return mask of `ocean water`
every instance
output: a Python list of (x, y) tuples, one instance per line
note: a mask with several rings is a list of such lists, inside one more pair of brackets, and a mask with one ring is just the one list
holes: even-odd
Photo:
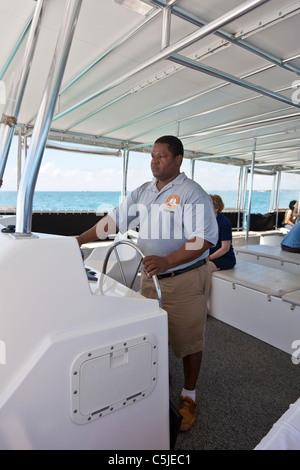
[[(34, 196), (33, 205), (33, 210), (51, 211), (104, 211), (112, 208), (118, 205), (120, 201), (121, 193), (117, 191), (96, 192), (84, 191), (80, 192), (46, 191), (37, 191)], [(270, 191), (254, 191), (252, 199), (251, 213), (269, 213), (271, 193)], [(237, 204), (237, 191), (233, 190), (221, 191), (211, 189), (210, 194), (219, 194), (222, 198), (225, 205), (225, 209), (235, 209)], [(299, 192), (292, 190), (284, 190), (280, 192), (279, 204), (279, 208), (286, 209), (290, 201), (294, 199), (299, 200)], [(14, 191), (0, 191), (0, 208), (4, 206), (15, 207), (17, 200), (17, 193)], [(246, 203), (245, 208), (248, 209), (246, 197)]]

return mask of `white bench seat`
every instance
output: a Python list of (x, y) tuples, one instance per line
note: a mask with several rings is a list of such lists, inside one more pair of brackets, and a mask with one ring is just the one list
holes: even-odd
[(294, 299), (295, 291), (299, 292), (300, 280), (300, 275), (293, 274), (269, 267), (245, 261), (238, 261), (236, 267), (232, 270), (213, 272), (211, 291), (209, 301), (209, 314), (214, 317), (257, 338), (290, 354), (293, 353), (292, 343), (298, 339), (300, 328), (300, 306), (291, 310), (291, 303), (285, 299)]
[(237, 265), (233, 269), (215, 272), (212, 277), (223, 279), (235, 285), (238, 284), (264, 293), (270, 296), (282, 297), (285, 294), (297, 290), (300, 285), (300, 277), (290, 273), (284, 273), (278, 269), (276, 269), (246, 261), (238, 261)]
[[(300, 306), (300, 290), (298, 290), (294, 292), (291, 292), (282, 296), (282, 300), (287, 302), (291, 304), (293, 306)], [(299, 335), (299, 340), (300, 338), (300, 333)]]
[(284, 271), (297, 274), (300, 274), (300, 254), (296, 253), (288, 252), (281, 249), (281, 246), (265, 245), (260, 244), (258, 245), (248, 245), (235, 248), (236, 256), (238, 260), (243, 260), (252, 262), (258, 264), (275, 268)]

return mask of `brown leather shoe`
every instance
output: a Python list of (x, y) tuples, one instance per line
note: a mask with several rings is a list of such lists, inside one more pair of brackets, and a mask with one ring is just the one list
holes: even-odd
[(181, 396), (180, 399), (178, 412), (183, 417), (180, 428), (180, 431), (186, 431), (190, 429), (194, 423), (196, 419), (197, 402), (197, 398), (195, 402), (189, 397), (185, 397)]

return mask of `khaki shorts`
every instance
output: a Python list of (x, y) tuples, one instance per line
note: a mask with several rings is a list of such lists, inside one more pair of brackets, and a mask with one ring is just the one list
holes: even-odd
[[(210, 287), (211, 277), (211, 269), (208, 262), (199, 268), (198, 268), (179, 275), (159, 280), (162, 295), (163, 309), (167, 311), (168, 315), (169, 343), (176, 357), (183, 358), (181, 357), (203, 351), (205, 343), (205, 332), (207, 312), (207, 304)], [(142, 270), (141, 289), (141, 294), (148, 298), (157, 298), (157, 295), (153, 280)]]

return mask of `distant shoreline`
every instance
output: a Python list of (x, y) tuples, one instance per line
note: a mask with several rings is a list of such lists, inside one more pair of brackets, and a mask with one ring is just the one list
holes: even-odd
[[(33, 211), (78, 211), (101, 212), (110, 210), (119, 205), (121, 201), (121, 191), (36, 191), (33, 200)], [(251, 205), (251, 213), (270, 213), (271, 195), (271, 190), (254, 190)], [(237, 210), (237, 190), (220, 190), (214, 189), (207, 192), (210, 194), (219, 194), (223, 199), (225, 206), (225, 210)], [(0, 208), (5, 210), (16, 207), (17, 203), (17, 191), (0, 191)], [(280, 191), (279, 204), (279, 209), (287, 209), (290, 201), (299, 198), (299, 190), (293, 190), (289, 189)], [(245, 210), (248, 211), (248, 199), (249, 191), (245, 198)]]
[[(38, 190), (34, 193), (120, 193), (121, 195), (121, 191), (119, 190), (96, 191), (96, 190), (91, 191), (89, 190)], [(221, 193), (228, 192), (236, 191), (238, 190), (226, 189), (205, 189), (206, 192), (211, 193), (213, 192), (217, 194), (219, 192), (223, 192)], [(300, 189), (298, 188), (284, 188), (286, 189), (281, 189), (281, 192), (287, 191), (291, 191), (295, 193), (295, 194), (299, 194), (300, 193)], [(273, 191), (270, 189), (255, 189), (257, 190), (253, 190), (253, 192), (260, 193), (270, 193)], [(1, 197), (1, 193), (17, 193), (17, 191), (15, 190), (8, 190), (0, 189), (0, 199)], [(135, 189), (135, 188), (131, 189), (127, 189), (129, 193)], [(249, 191), (248, 189), (247, 192)]]

